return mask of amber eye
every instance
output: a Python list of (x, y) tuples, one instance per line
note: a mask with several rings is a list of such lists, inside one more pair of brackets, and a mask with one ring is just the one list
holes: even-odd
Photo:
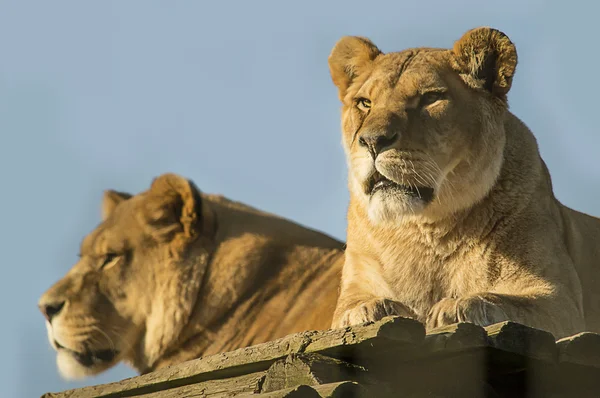
[(366, 111), (371, 108), (371, 101), (365, 98), (359, 98), (357, 101), (357, 106), (360, 110), (365, 111)]
[(110, 265), (115, 262), (115, 261), (119, 256), (115, 253), (107, 253), (105, 255), (101, 265), (100, 269), (103, 269), (109, 265)]
[(424, 107), (432, 104), (444, 98), (444, 93), (440, 92), (429, 92), (422, 94), (420, 98), (419, 105), (420, 107)]

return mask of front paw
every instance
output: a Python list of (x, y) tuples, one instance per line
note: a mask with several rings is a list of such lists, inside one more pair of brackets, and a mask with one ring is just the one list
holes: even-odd
[(351, 309), (345, 311), (333, 325), (334, 328), (340, 328), (348, 326), (377, 321), (387, 316), (400, 316), (410, 318), (414, 318), (416, 317), (413, 311), (403, 304), (389, 299), (381, 298), (366, 301)]
[(470, 322), (482, 326), (486, 326), (509, 319), (503, 309), (479, 296), (473, 296), (464, 298), (444, 298), (432, 307), (427, 317), (426, 326), (427, 330), (443, 326), (460, 322)]

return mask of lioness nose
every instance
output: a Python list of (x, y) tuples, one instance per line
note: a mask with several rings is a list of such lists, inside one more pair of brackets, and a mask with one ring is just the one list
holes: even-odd
[(40, 310), (45, 317), (49, 322), (51, 322), (53, 317), (59, 313), (64, 306), (65, 302), (66, 301), (61, 301), (63, 302), (49, 303), (40, 303), (39, 306)]
[(367, 148), (374, 160), (382, 149), (392, 145), (396, 139), (397, 133), (386, 134), (385, 132), (369, 131), (362, 134), (359, 138), (359, 144), (362, 146)]

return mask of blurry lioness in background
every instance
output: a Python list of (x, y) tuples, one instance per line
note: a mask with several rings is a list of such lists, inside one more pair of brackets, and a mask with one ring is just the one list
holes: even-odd
[(297, 332), (314, 329), (326, 329), (330, 326), (336, 302), (343, 257), (343, 243), (284, 219), (219, 196), (202, 194), (190, 181), (173, 174), (165, 174), (154, 180), (149, 190), (134, 196), (114, 191), (105, 191), (102, 223), (82, 241), (80, 259), (67, 274), (41, 297), (39, 305), (46, 319), (49, 340), (56, 352), (59, 371), (66, 378), (76, 378), (99, 373), (123, 360), (139, 372), (144, 373), (175, 363), (263, 342)]

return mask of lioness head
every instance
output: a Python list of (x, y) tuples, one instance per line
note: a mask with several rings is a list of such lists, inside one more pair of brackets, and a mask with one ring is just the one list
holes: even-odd
[(330, 72), (343, 104), (342, 113), (343, 142), (349, 165), (349, 186), (352, 196), (365, 207), (372, 222), (379, 223), (414, 216), (435, 219), (469, 207), (483, 198), (495, 183), (501, 168), (505, 138), (503, 120), (507, 105), (506, 96), (510, 88), (517, 62), (516, 50), (509, 38), (500, 31), (488, 28), (480, 28), (469, 31), (457, 41), (452, 50), (419, 48), (384, 54), (368, 39), (360, 37), (344, 37), (335, 46), (329, 58)]
[(103, 200), (103, 220), (97, 228), (84, 238), (80, 251), (80, 259), (65, 276), (47, 291), (40, 299), (39, 306), (46, 319), (48, 337), (52, 346), (57, 352), (57, 363), (60, 373), (67, 378), (76, 378), (99, 373), (123, 360), (140, 369), (150, 366), (169, 346), (176, 338), (189, 317), (196, 299), (202, 275), (207, 265), (211, 243), (211, 214), (203, 208), (201, 196), (192, 183), (174, 174), (165, 174), (154, 180), (149, 190), (134, 196), (114, 191), (106, 191)]

